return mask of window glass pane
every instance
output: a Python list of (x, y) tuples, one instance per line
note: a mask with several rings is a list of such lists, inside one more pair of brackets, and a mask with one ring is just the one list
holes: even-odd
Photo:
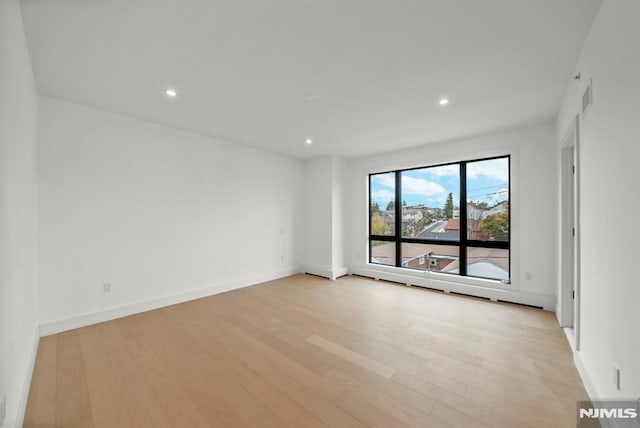
[(427, 271), (450, 273), (459, 273), (459, 248), (456, 246), (423, 244), (413, 243), (401, 243), (402, 259), (402, 267)]
[(483, 248), (478, 248), (472, 247), (467, 249), (467, 275), (471, 276), (501, 280), (509, 280), (509, 250), (505, 249)]
[(458, 202), (460, 198), (460, 169), (459, 164), (449, 165), (410, 170), (401, 172), (402, 226), (402, 237), (450, 240), (459, 240), (459, 211)]
[(386, 265), (395, 266), (396, 260), (396, 246), (395, 242), (371, 240), (371, 263), (374, 263)]
[(380, 235), (391, 236), (395, 235), (395, 213), (394, 209), (395, 205), (395, 173), (384, 173), (370, 176), (370, 224), (371, 226), (370, 235)]
[(509, 241), (509, 158), (500, 158), (467, 163), (467, 238), (471, 240), (502, 241)]

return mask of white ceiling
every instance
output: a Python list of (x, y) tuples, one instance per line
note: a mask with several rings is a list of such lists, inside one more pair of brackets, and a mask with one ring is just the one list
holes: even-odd
[[(22, 0), (22, 9), (38, 87), (41, 93), (298, 158), (308, 158), (330, 154), (351, 158), (553, 119), (585, 38), (601, 0), (139, 0)], [(167, 87), (177, 88), (179, 97), (171, 101), (163, 95)], [(449, 107), (438, 106), (441, 95), (452, 99)], [(305, 145), (305, 138), (314, 138), (311, 146)]]

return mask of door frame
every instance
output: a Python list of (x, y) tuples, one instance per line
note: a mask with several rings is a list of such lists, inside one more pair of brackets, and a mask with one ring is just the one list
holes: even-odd
[(579, 116), (576, 115), (567, 132), (561, 146), (561, 171), (560, 175), (561, 183), (560, 189), (561, 193), (560, 240), (560, 279), (561, 283), (559, 299), (560, 303), (559, 308), (560, 312), (559, 321), (562, 327), (567, 327), (573, 334), (575, 352), (579, 350), (580, 346), (580, 219), (579, 211), (580, 204), (579, 131)]

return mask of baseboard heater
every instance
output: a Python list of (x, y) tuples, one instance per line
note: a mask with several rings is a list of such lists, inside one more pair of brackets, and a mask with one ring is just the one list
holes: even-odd
[(371, 279), (375, 279), (374, 277), (360, 274), (355, 274), (353, 273), (349, 275), (363, 278)]
[(435, 292), (445, 293), (446, 292), (442, 289), (439, 289), (426, 286), (420, 285), (413, 285), (412, 283), (412, 286), (423, 289)]
[(406, 286), (407, 284), (403, 282), (396, 281), (384, 279), (379, 279), (380, 282), (384, 282), (388, 283), (401, 285)]
[[(403, 285), (407, 285), (406, 283), (402, 282), (383, 279), (378, 279), (374, 277), (366, 275), (352, 273), (351, 276), (361, 277), (364, 278), (377, 280), (390, 283)], [(535, 309), (544, 310), (544, 308), (540, 306), (532, 305), (499, 299), (498, 298), (497, 302), (511, 304)], [(491, 301), (491, 298), (452, 291), (448, 293), (450, 294), (459, 295), (473, 298)], [(442, 293), (446, 293), (444, 290), (421, 285), (411, 284), (411, 286), (432, 291)]]
[(532, 308), (537, 309), (544, 310), (544, 308), (539, 306), (526, 304), (522, 303), (508, 301), (499, 299), (497, 302), (506, 303), (520, 306)]
[(472, 295), (464, 293), (450, 291), (449, 294), (458, 295), (472, 298), (476, 299), (480, 299), (490, 301), (491, 299), (487, 297), (482, 296)]

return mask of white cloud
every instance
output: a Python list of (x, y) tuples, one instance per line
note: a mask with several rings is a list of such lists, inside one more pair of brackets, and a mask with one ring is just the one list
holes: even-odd
[(387, 174), (377, 175), (373, 177), (374, 181), (378, 184), (382, 186), (394, 188), (395, 186), (395, 177), (393, 173), (389, 173)]
[(385, 201), (385, 202), (393, 200), (395, 197), (395, 193), (392, 191), (391, 191), (383, 189), (376, 191), (372, 193), (372, 199), (378, 201)]
[[(447, 196), (443, 195), (440, 196), (429, 198), (429, 201), (435, 203), (439, 204), (443, 204), (446, 202)], [(455, 196), (454, 199), (455, 201)]]
[(455, 164), (448, 165), (426, 168), (428, 169), (416, 170), (416, 172), (430, 175), (435, 177), (454, 176), (459, 176), (459, 165)]
[(500, 159), (495, 159), (484, 161), (468, 163), (467, 166), (467, 178), (472, 179), (476, 179), (482, 176), (506, 182), (508, 181), (508, 161), (505, 157)]
[(446, 189), (439, 184), (434, 182), (403, 175), (402, 180), (402, 193), (424, 195), (428, 197), (442, 194), (446, 193)]

